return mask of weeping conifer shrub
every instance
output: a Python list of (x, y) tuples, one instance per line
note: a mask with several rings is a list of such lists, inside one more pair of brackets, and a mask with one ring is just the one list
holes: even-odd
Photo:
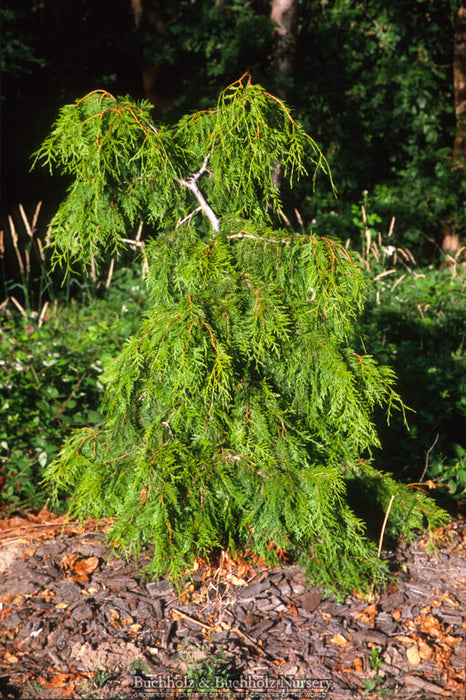
[(73, 181), (53, 221), (51, 239), (56, 263), (84, 266), (124, 247), (128, 234), (143, 220), (156, 232), (146, 243), (148, 309), (137, 332), (105, 368), (105, 425), (74, 431), (45, 475), (54, 495), (70, 493), (72, 516), (113, 517), (111, 540), (127, 554), (138, 554), (142, 545), (154, 545), (150, 573), (177, 576), (198, 556), (207, 556), (214, 548), (248, 551), (275, 565), (284, 559), (304, 565), (311, 580), (340, 595), (384, 580), (386, 571), (365, 531), (365, 525), (348, 504), (346, 485), (348, 478), (367, 483), (383, 517), (392, 493), (396, 495), (389, 517), (394, 531), (404, 534), (441, 523), (444, 517), (428, 497), (375, 470), (368, 457), (378, 440), (371, 417), (376, 406), (404, 408), (395, 390), (393, 371), (352, 350), (349, 338), (363, 306), (365, 281), (348, 252), (336, 241), (271, 226), (282, 205), (276, 177), (277, 163), (284, 183), (305, 176), (314, 179), (319, 168), (330, 177), (327, 161), (317, 146), (292, 117), (286, 105), (245, 76), (223, 91), (215, 108), (186, 116), (172, 127), (153, 124), (149, 104), (97, 91), (64, 108), (35, 158), (72, 176)]

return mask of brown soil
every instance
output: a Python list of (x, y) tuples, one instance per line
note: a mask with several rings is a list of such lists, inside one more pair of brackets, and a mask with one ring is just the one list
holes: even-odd
[(340, 602), (306, 586), (302, 569), (290, 565), (280, 569), (252, 568), (248, 563), (223, 557), (216, 567), (201, 562), (177, 591), (166, 580), (148, 581), (132, 561), (126, 562), (115, 556), (105, 545), (105, 523), (88, 523), (83, 526), (43, 513), (0, 521), (0, 689), (5, 699), (112, 698), (243, 698), (250, 700), (309, 698), (347, 700), (358, 698), (416, 699), (463, 698), (465, 685), (466, 589), (466, 523), (459, 520), (436, 532), (440, 545), (436, 554), (426, 553), (427, 538), (419, 538), (411, 546), (399, 545), (394, 552), (386, 552), (396, 578), (388, 588), (367, 598), (352, 596)]

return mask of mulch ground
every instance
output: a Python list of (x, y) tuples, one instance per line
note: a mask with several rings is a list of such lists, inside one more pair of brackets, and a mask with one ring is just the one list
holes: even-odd
[(332, 598), (324, 599), (318, 589), (306, 587), (303, 571), (293, 565), (274, 570), (223, 557), (215, 566), (200, 562), (178, 591), (166, 580), (148, 581), (133, 564), (117, 558), (105, 545), (105, 524), (90, 522), (83, 526), (45, 512), (0, 521), (0, 690), (4, 699), (113, 698), (163, 698), (200, 697), (245, 698), (249, 700), (309, 698), (347, 700), (358, 698), (392, 698), (425, 700), (464, 697), (466, 637), (466, 522), (457, 520), (436, 532), (440, 545), (436, 554), (426, 552), (427, 538), (419, 538), (410, 546), (400, 544), (393, 552), (385, 552), (395, 578), (384, 592), (374, 592), (370, 598), (351, 596), (340, 602)]

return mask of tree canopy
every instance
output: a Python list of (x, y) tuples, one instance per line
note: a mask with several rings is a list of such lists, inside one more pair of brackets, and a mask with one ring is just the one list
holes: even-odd
[[(351, 209), (367, 192), (381, 218), (388, 223), (395, 215), (400, 243), (413, 247), (418, 256), (433, 256), (445, 220), (453, 231), (464, 229), (464, 169), (451, 169), (456, 126), (453, 82), (454, 20), (462, 4), (456, 0), (402, 0), (388, 5), (380, 0), (321, 2), (298, 2), (293, 73), (288, 77), (287, 92), (303, 125), (323, 145), (339, 192), (337, 203), (322, 179), (320, 199), (313, 199), (307, 184), (290, 195), (290, 203), (298, 207), (303, 221), (315, 221), (319, 233), (333, 233), (343, 239), (356, 235), (351, 223)], [(274, 27), (270, 17), (271, 3), (267, 0), (228, 3), (209, 0), (153, 3), (154, 28), (143, 24), (137, 32), (129, 0), (114, 4), (111, 19), (104, 8), (83, 0), (70, 5), (48, 0), (29, 9), (29, 3), (21, 2), (2, 6), (5, 43), (3, 72), (5, 128), (12, 134), (21, 129), (15, 144), (9, 137), (5, 154), (18, 171), (16, 178), (25, 180), (27, 154), (35, 150), (59, 105), (96, 88), (142, 96), (141, 65), (151, 67), (158, 91), (155, 97), (155, 117), (171, 124), (187, 112), (210, 105), (222, 87), (249, 69), (255, 81), (274, 93)], [(19, 186), (10, 178), (2, 184), (10, 190), (5, 201), (17, 202)], [(35, 113), (33, 125), (28, 115)]]

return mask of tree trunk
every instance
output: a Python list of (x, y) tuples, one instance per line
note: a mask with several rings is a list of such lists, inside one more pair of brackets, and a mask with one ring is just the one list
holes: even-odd
[(294, 70), (296, 42), (297, 21), (298, 13), (298, 4), (297, 0), (272, 0), (271, 13), (270, 17), (276, 26), (275, 37), (274, 58), (273, 63), (275, 90), (279, 97), (283, 99), (288, 99), (292, 89)]
[(173, 103), (173, 77), (167, 72), (167, 67), (151, 58), (151, 45), (155, 47), (157, 42), (162, 37), (165, 31), (168, 19), (163, 0), (131, 0), (136, 28), (141, 35), (143, 40), (142, 80), (145, 97), (156, 107), (159, 114)]
[[(452, 171), (459, 171), (461, 176), (460, 180), (464, 185), (466, 176), (466, 9), (463, 5), (457, 11), (453, 19), (454, 39), (454, 50), (453, 73), (456, 125), (455, 138), (452, 155)], [(465, 265), (465, 252), (462, 244), (460, 232), (453, 222), (445, 222), (442, 227), (442, 249), (447, 257), (447, 264), (461, 261)]]
[(460, 7), (457, 12), (454, 19), (454, 59), (453, 70), (455, 102), (456, 131), (453, 155), (454, 167), (459, 167), (465, 170), (466, 147), (466, 7)]

